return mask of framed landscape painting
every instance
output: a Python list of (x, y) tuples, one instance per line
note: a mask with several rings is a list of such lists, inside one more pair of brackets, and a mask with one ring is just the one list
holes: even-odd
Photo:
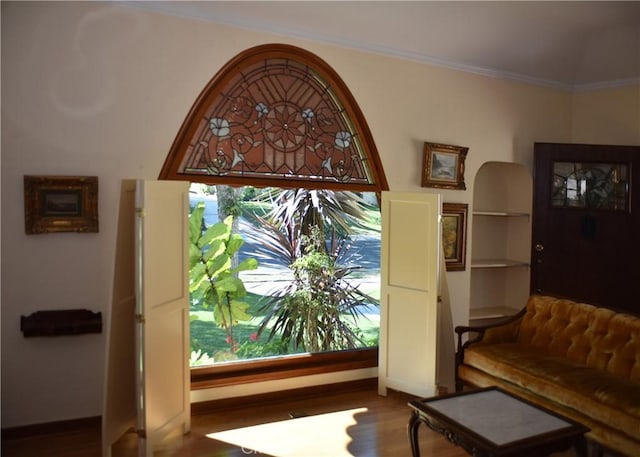
[(94, 176), (24, 176), (25, 224), (25, 230), (27, 234), (36, 234), (58, 232), (98, 232), (98, 178)]
[(464, 178), (465, 159), (469, 148), (463, 147), (424, 142), (423, 157), (422, 187), (444, 188), (462, 190), (466, 189)]

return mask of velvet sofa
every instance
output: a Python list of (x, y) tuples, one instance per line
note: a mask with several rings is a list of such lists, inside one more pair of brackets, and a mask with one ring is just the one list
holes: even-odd
[(640, 318), (587, 304), (547, 296), (533, 295), (518, 315), (501, 322), (484, 326), (460, 326), (455, 329), (458, 336), (458, 347), (456, 355), (456, 389), (460, 390), (467, 386), (483, 387), (496, 385), (521, 397), (580, 422), (591, 429), (586, 437), (604, 448), (626, 456), (640, 457)]

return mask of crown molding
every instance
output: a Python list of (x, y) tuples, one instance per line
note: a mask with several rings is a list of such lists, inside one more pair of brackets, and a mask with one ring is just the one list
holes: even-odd
[(628, 87), (635, 86), (640, 86), (640, 77), (637, 78), (623, 79), (622, 80), (606, 81), (594, 83), (581, 84), (577, 84), (573, 86), (573, 92), (585, 92), (590, 91), (612, 89)]
[(579, 84), (571, 84), (560, 81), (534, 77), (528, 75), (491, 68), (471, 65), (437, 58), (417, 53), (413, 53), (400, 50), (353, 40), (338, 38), (295, 28), (290, 26), (280, 26), (227, 14), (221, 14), (214, 17), (202, 17), (184, 10), (176, 10), (171, 7), (170, 2), (154, 2), (124, 1), (119, 4), (141, 8), (177, 17), (208, 22), (231, 27), (283, 36), (298, 39), (381, 55), (483, 76), (534, 85), (567, 92), (582, 92), (623, 87), (640, 84), (640, 77), (621, 80)]

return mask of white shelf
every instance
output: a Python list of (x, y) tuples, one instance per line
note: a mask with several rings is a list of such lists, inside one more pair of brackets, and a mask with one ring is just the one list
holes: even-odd
[(506, 307), (498, 307), (476, 308), (470, 307), (470, 320), (494, 319), (508, 317), (516, 314), (520, 311), (517, 309)]
[(529, 213), (521, 212), (517, 212), (495, 211), (486, 211), (478, 210), (473, 212), (473, 216), (483, 216), (506, 217), (529, 217), (530, 215)]
[(507, 259), (472, 259), (471, 264), (471, 268), (501, 268), (524, 267), (529, 267), (529, 263), (515, 260)]
[(519, 307), (524, 306), (529, 295), (531, 230), (533, 186), (530, 173), (522, 164), (502, 162), (487, 162), (480, 167), (475, 177), (472, 216), (472, 244), (469, 264), (470, 274), (470, 319), (477, 325), (516, 314)]

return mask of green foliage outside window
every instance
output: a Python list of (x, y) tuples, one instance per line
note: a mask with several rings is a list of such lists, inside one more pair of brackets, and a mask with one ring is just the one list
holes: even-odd
[[(286, 190), (271, 188), (251, 192), (243, 191), (243, 197), (251, 197), (251, 201), (235, 200), (244, 209), (243, 216), (254, 228), (242, 233), (252, 241), (253, 255), (288, 267), (292, 279), (282, 277), (266, 279), (258, 294), (248, 293), (238, 273), (257, 269), (258, 260), (251, 258), (238, 263), (237, 255), (245, 240), (237, 232), (237, 222), (231, 215), (222, 221), (207, 227), (204, 220), (204, 203), (198, 203), (192, 210), (190, 217), (190, 276), (192, 328), (192, 366), (204, 365), (223, 361), (307, 352), (343, 350), (377, 345), (378, 324), (365, 316), (362, 311), (378, 306), (379, 301), (359, 288), (357, 259), (350, 258), (350, 236), (355, 233), (368, 233), (380, 226), (378, 220), (371, 221), (370, 212), (379, 217), (379, 211), (369, 211), (369, 205), (356, 193), (319, 190)], [(221, 186), (216, 186), (219, 208), (225, 204), (221, 200)], [(266, 284), (273, 286), (268, 292)]]
[(241, 321), (248, 321), (252, 317), (246, 312), (250, 305), (244, 300), (247, 292), (242, 280), (238, 278), (238, 273), (249, 270), (255, 270), (259, 264), (255, 258), (247, 258), (234, 267), (232, 260), (244, 242), (241, 235), (232, 232), (233, 217), (229, 216), (223, 221), (207, 227), (203, 223), (205, 204), (200, 202), (191, 212), (189, 220), (189, 228), (190, 294), (192, 305), (199, 305), (206, 309), (212, 308), (214, 322), (227, 333), (227, 342), (234, 353), (238, 348), (233, 327)]

